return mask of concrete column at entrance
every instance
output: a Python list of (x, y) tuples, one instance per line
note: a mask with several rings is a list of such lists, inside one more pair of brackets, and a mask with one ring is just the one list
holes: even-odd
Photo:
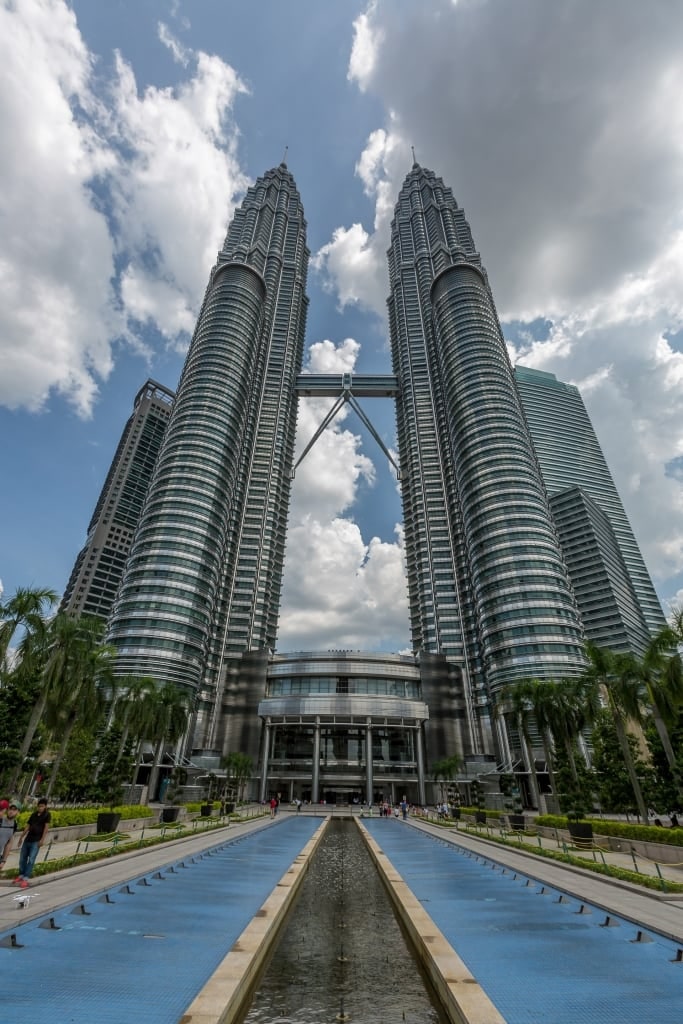
[(313, 756), (312, 763), (312, 783), (311, 800), (313, 804), (317, 804), (320, 798), (319, 787), (320, 763), (320, 723), (319, 718), (316, 718), (314, 729)]
[(370, 719), (367, 719), (366, 724), (366, 801), (369, 807), (373, 802), (373, 791), (374, 787), (373, 776), (373, 756), (372, 733), (372, 724)]
[(268, 771), (271, 731), (271, 723), (270, 719), (266, 719), (264, 723), (263, 750), (263, 756), (261, 770), (261, 777), (259, 799), (262, 804), (265, 801), (267, 793)]
[(423, 727), (421, 723), (418, 723), (415, 733), (415, 746), (418, 782), (418, 802), (424, 807), (426, 803), (425, 776), (424, 751), (424, 744)]

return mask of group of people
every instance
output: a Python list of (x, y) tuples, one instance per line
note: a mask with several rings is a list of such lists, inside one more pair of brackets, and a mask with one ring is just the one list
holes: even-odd
[(409, 811), (411, 808), (407, 801), (406, 797), (404, 796), (400, 803), (393, 808), (388, 801), (381, 801), (379, 804), (379, 812), (381, 817), (392, 817), (392, 812), (395, 817), (402, 817), (404, 821), (407, 819)]
[[(19, 851), (19, 862), (18, 873), (11, 883), (27, 889), (39, 850), (45, 841), (49, 828), (51, 818), (46, 798), (40, 798), (19, 836), (18, 845)], [(4, 869), (19, 828), (17, 819), (22, 809), (20, 802), (14, 799), (1, 799), (0, 804), (0, 870)]]

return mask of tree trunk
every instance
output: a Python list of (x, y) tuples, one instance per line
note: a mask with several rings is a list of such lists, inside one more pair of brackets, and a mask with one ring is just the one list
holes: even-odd
[(73, 716), (64, 733), (60, 747), (52, 767), (52, 770), (47, 790), (45, 795), (48, 800), (50, 799), (58, 773), (65, 755), (68, 744), (77, 719)]
[(542, 812), (541, 801), (541, 792), (533, 754), (533, 748), (526, 727), (520, 715), (518, 722), (518, 729), (522, 742), (522, 749), (525, 766), (528, 772), (531, 783), (532, 797), (539, 812)]
[(579, 780), (574, 751), (571, 737), (566, 733), (563, 737), (565, 749), (569, 763), (571, 775), (574, 782), (577, 787), (579, 786)]
[(123, 731), (121, 739), (119, 745), (115, 762), (115, 768), (119, 764), (128, 739), (129, 731), (128, 725), (127, 724)]
[(634, 765), (626, 729), (620, 715), (612, 708), (613, 718), (618, 739), (624, 761), (636, 800), (639, 816), (643, 824), (648, 824), (648, 815), (647, 808), (637, 776)]
[(683, 806), (683, 787), (681, 777), (681, 773), (665, 722), (655, 705), (653, 703), (652, 708), (653, 718), (674, 782), (679, 803), (679, 806)]
[(16, 790), (19, 778), (23, 772), (23, 765), (24, 761), (27, 756), (36, 731), (44, 713), (47, 702), (47, 690), (43, 689), (33, 709), (19, 752), (19, 760), (12, 774), (8, 788), (8, 792), (12, 794)]
[(557, 789), (553, 765), (552, 752), (552, 744), (549, 738), (547, 730), (543, 730), (542, 734), (544, 751), (549, 778), (553, 795), (557, 800)]
[(159, 774), (159, 764), (163, 749), (164, 741), (162, 738), (158, 743), (155, 749), (148, 786), (148, 799), (153, 801), (157, 789)]

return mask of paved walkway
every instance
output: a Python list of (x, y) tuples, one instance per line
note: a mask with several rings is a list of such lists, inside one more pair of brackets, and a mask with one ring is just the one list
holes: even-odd
[[(683, 884), (683, 848), (680, 849), (680, 861), (673, 863), (658, 862), (638, 853), (631, 852), (631, 844), (627, 838), (622, 841), (622, 851), (608, 849), (605, 837), (595, 836), (594, 846), (584, 849), (578, 848), (560, 839), (507, 831), (493, 826), (466, 827), (464, 821), (453, 824), (452, 832), (464, 835), (477, 835), (483, 838), (495, 838), (505, 835), (512, 846), (521, 842), (528, 846), (536, 846), (557, 852), (566, 850), (572, 856), (591, 862), (610, 865), (643, 874), (655, 879)], [(416, 816), (412, 821), (426, 823), (433, 820)], [(442, 834), (446, 834), (452, 830), (436, 826)]]
[[(487, 840), (484, 833), (479, 835), (461, 830), (448, 830), (416, 818), (411, 820), (411, 825), (446, 842), (455, 844), (518, 872), (526, 874), (600, 908), (657, 931), (683, 946), (683, 894), (672, 894), (646, 889), (557, 861), (515, 850), (511, 847)], [(627, 854), (614, 853), (607, 856), (608, 862), (633, 867), (633, 863)], [(667, 877), (682, 882), (681, 869), (668, 866)], [(543, 844), (556, 849), (558, 845), (549, 840)], [(580, 856), (592, 859), (592, 855), (584, 851)]]

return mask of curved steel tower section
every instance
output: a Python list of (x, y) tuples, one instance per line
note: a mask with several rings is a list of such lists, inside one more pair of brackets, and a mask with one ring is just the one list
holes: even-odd
[(414, 164), (404, 183), (395, 210), (388, 256), (391, 293), (388, 302), (393, 365), (400, 387), (397, 412), (412, 639), (415, 651), (443, 655), (463, 668), (463, 716), (469, 723), (469, 736), (463, 724), (457, 749), (485, 746), (487, 707), (496, 688), (524, 677), (558, 678), (580, 672), (584, 666), (581, 627), (489, 286), (467, 222), (452, 193), (434, 173)]
[[(172, 682), (201, 695), (198, 711), (220, 704), (217, 669), (230, 642), (240, 652), (274, 643), (280, 588), (296, 418), (295, 377), (301, 366), (307, 302), (305, 289), (308, 255), (303, 208), (293, 179), (284, 163), (255, 182), (237, 211), (211, 275), (182, 375), (173, 409), (108, 630), (108, 639), (118, 650), (117, 673), (153, 676), (159, 683)], [(252, 537), (258, 537), (260, 549), (252, 555)]]

